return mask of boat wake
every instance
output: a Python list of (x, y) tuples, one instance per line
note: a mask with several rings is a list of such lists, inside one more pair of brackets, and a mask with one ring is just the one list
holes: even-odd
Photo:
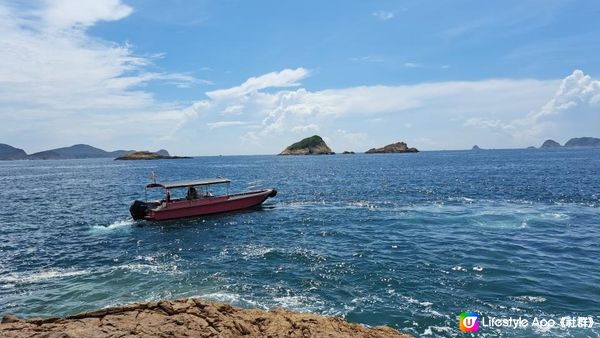
[(115, 230), (124, 229), (131, 226), (135, 224), (134, 220), (130, 218), (128, 218), (124, 220), (118, 220), (111, 223), (107, 225), (97, 225), (92, 227), (93, 230), (98, 231), (111, 231)]

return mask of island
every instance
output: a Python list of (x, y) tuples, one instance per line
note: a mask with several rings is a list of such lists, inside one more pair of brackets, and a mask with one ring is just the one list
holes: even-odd
[(26, 153), (23, 149), (17, 148), (14, 147), (7, 144), (4, 144), (0, 143), (0, 160), (17, 160), (24, 159), (28, 158)]
[(544, 141), (540, 148), (554, 148), (561, 147), (561, 145), (557, 142), (553, 140), (549, 139), (545, 141)]
[(396, 143), (390, 144), (385, 146), (381, 148), (372, 148), (365, 152), (368, 154), (377, 153), (414, 153), (419, 152), (418, 149), (410, 147), (410, 149), (405, 142), (398, 142)]
[(188, 159), (191, 157), (170, 156), (166, 150), (162, 150), (157, 152), (143, 151), (136, 151), (130, 152), (122, 156), (115, 158), (115, 160), (150, 160), (173, 159)]
[(342, 155), (343, 154), (355, 154), (355, 152), (353, 151), (343, 151)]
[(588, 137), (580, 137), (578, 138), (572, 138), (565, 143), (564, 147), (600, 147), (600, 138)]
[(5, 315), (0, 324), (0, 336), (13, 338), (34, 337), (165, 337), (303, 337), (394, 338), (411, 338), (387, 326), (379, 326), (368, 328), (360, 324), (350, 323), (339, 317), (329, 317), (306, 313), (297, 313), (282, 309), (267, 311), (259, 309), (244, 309), (217, 302), (210, 302), (195, 298), (142, 303), (106, 308), (96, 311), (73, 315), (62, 318), (52, 318), (23, 320), (11, 315)]
[(113, 158), (116, 156), (121, 156), (131, 151), (119, 150), (110, 152), (85, 144), (77, 144), (72, 146), (53, 149), (34, 153), (28, 156), (28, 159), (44, 160), (55, 159), (74, 159), (97, 158)]
[(482, 150), (478, 145), (474, 145), (471, 150), (477, 151)]
[(579, 137), (577, 138), (571, 138), (562, 146), (557, 142), (553, 140), (549, 139), (542, 144), (540, 148), (561, 148), (559, 147), (568, 148), (600, 148), (600, 138), (590, 137)]
[(0, 160), (53, 160), (76, 159), (109, 158), (124, 160), (138, 160), (161, 159), (173, 159), (188, 158), (190, 157), (171, 156), (167, 150), (161, 149), (156, 152), (128, 150), (122, 150), (108, 151), (85, 144), (77, 144), (67, 147), (58, 148), (37, 152), (29, 155), (22, 149), (17, 148), (7, 144), (0, 143)]
[(302, 139), (302, 140), (291, 145), (285, 148), (279, 155), (330, 155), (335, 154), (331, 149), (324, 141), (319, 135), (315, 135), (310, 137)]

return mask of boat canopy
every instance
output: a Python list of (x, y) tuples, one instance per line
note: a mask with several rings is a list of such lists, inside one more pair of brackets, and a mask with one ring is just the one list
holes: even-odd
[(232, 182), (228, 179), (224, 178), (214, 178), (210, 179), (200, 179), (196, 180), (184, 181), (165, 183), (151, 183), (146, 186), (146, 188), (161, 188), (168, 189), (185, 187), (198, 186), (203, 186), (217, 184), (224, 184)]

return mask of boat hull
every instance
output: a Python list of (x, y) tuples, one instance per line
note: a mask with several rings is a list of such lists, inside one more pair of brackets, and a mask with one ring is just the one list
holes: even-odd
[[(246, 209), (260, 205), (269, 197), (274, 197), (278, 192), (274, 189), (264, 189), (266, 190), (255, 191), (225, 196), (206, 197), (192, 200), (178, 200), (168, 203), (164, 203), (154, 208), (150, 208), (143, 214), (131, 212), (134, 219), (142, 219), (158, 221), (195, 217), (205, 215), (223, 213)], [(132, 208), (136, 203), (135, 201)]]

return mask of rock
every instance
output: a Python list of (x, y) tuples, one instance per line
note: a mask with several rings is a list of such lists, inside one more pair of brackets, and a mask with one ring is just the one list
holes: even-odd
[(345, 151), (341, 154), (355, 154), (355, 152), (353, 151)]
[(306, 138), (289, 146), (282, 151), (279, 155), (320, 155), (324, 154), (328, 155), (335, 154), (324, 141), (320, 136), (314, 134), (314, 136)]
[(0, 142), (0, 160), (17, 160), (24, 159), (28, 158), (26, 152), (22, 149), (16, 148), (11, 146), (7, 144), (1, 144)]
[(387, 145), (381, 148), (373, 148), (369, 149), (366, 153), (413, 153), (420, 152), (415, 148), (409, 148), (405, 142), (398, 142), (396, 143)]
[(561, 145), (557, 142), (553, 140), (549, 139), (542, 144), (540, 148), (554, 148), (561, 147)]
[(600, 138), (588, 137), (582, 137), (578, 138), (573, 138), (569, 140), (565, 143), (564, 147), (600, 147)]
[(536, 147), (534, 146), (530, 146), (525, 149), (536, 149)]
[(472, 148), (472, 150), (477, 151), (478, 150), (482, 150), (478, 145), (474, 145)]
[(299, 337), (398, 338), (409, 338), (410, 336), (384, 326), (368, 328), (359, 324), (349, 323), (339, 317), (329, 317), (306, 313), (297, 313), (281, 309), (270, 311), (237, 308), (226, 304), (209, 302), (199, 299), (182, 299), (148, 303), (140, 303), (117, 307), (60, 318), (50, 318), (43, 320), (20, 320), (13, 316), (7, 315), (0, 325), (0, 336), (10, 338), (37, 337), (165, 337)]
[(21, 320), (15, 316), (11, 314), (8, 314), (4, 315), (1, 321), (2, 324), (8, 323), (12, 323), (21, 322)]
[(134, 151), (122, 156), (115, 158), (115, 160), (148, 160), (171, 159), (186, 159), (191, 157), (168, 156), (162, 155), (157, 152), (141, 151)]

